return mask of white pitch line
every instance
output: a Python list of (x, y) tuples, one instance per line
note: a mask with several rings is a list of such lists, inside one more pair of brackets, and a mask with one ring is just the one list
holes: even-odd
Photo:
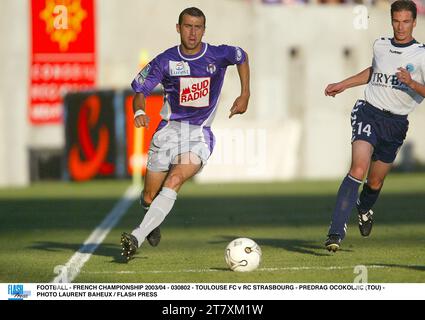
[[(84, 271), (81, 273), (90, 274), (141, 274), (162, 274), (185, 273), (206, 273), (224, 271), (228, 270), (210, 269), (187, 269), (185, 270), (161, 270), (139, 271), (104, 271), (94, 272)], [(270, 272), (277, 271), (294, 271), (317, 270), (325, 270), (323, 271), (354, 269), (356, 266), (332, 266), (328, 267), (294, 267), (272, 268), (260, 268), (256, 270), (259, 271)], [(390, 269), (391, 267), (375, 265), (366, 265), (366, 268), (375, 269)]]
[(139, 188), (131, 185), (125, 192), (122, 198), (116, 204), (104, 219), (84, 242), (82, 246), (70, 259), (64, 266), (56, 266), (54, 271), (57, 276), (51, 281), (54, 283), (65, 283), (72, 282), (77, 277), (85, 263), (90, 259), (93, 253), (103, 241), (111, 230), (119, 221), (139, 195)]

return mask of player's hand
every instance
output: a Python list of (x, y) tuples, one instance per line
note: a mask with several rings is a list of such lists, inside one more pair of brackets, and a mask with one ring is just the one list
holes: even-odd
[(326, 88), (324, 94), (325, 92), (325, 96), (330, 96), (335, 97), (335, 95), (336, 95), (343, 92), (346, 89), (344, 85), (340, 82), (338, 83), (329, 84)]
[(134, 121), (136, 128), (145, 127), (147, 128), (149, 124), (150, 120), (150, 118), (146, 115), (138, 115), (134, 120)]
[(405, 69), (401, 67), (397, 69), (400, 71), (396, 73), (396, 75), (398, 79), (401, 83), (405, 84), (410, 87), (413, 81), (409, 72)]
[(235, 101), (233, 104), (233, 105), (230, 110), (230, 114), (229, 119), (233, 117), (236, 114), (241, 114), (245, 113), (248, 107), (249, 96), (239, 96)]

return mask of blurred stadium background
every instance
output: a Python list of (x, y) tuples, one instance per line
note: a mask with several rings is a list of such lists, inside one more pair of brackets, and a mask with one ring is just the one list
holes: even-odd
[[(287, 262), (293, 252), (300, 256), (288, 265), (303, 266), (317, 263), (339, 180), (346, 172), (350, 161), (350, 130), (349, 115), (355, 100), (363, 96), (363, 88), (355, 88), (333, 99), (323, 96), (324, 87), (360, 71), (371, 64), (373, 40), (382, 36), (392, 37), (389, 10), (391, 1), (243, 0), (154, 0), (0, 0), (0, 7), (3, 17), (0, 23), (0, 176), (0, 215), (4, 240), (25, 235), (15, 246), (1, 252), (0, 281), (51, 281), (53, 266), (65, 263), (129, 185), (134, 164), (144, 160), (134, 155), (134, 133), (132, 127), (130, 82), (142, 67), (159, 53), (180, 42), (174, 27), (179, 13), (186, 7), (198, 6), (207, 16), (206, 43), (239, 45), (249, 53), (251, 68), (251, 97), (248, 114), (228, 120), (229, 109), (240, 90), (236, 68), (229, 67), (213, 129), (217, 137), (217, 146), (209, 164), (182, 193), (182, 204), (171, 218), (170, 231), (176, 228), (176, 242), (163, 249), (174, 252), (188, 226), (200, 228), (192, 233), (202, 238), (198, 253), (202, 256), (202, 241), (207, 241), (202, 228), (210, 224), (221, 237), (215, 244), (217, 254), (234, 235), (249, 235), (260, 237), (275, 250), (285, 248)], [(377, 270), (400, 266), (414, 272), (400, 281), (424, 281), (423, 268), (419, 264), (424, 232), (425, 219), (423, 215), (425, 183), (422, 173), (425, 163), (425, 110), (421, 105), (410, 118), (410, 131), (396, 164), (396, 170), (410, 174), (396, 175), (383, 202), (395, 199), (384, 207), (391, 213), (384, 220), (388, 225), (383, 232), (389, 244), (399, 218), (406, 223), (398, 254), (393, 260), (376, 261)], [(116, 243), (120, 230), (114, 230), (112, 238), (100, 252), (97, 263), (79, 281), (141, 281), (140, 278), (99, 278), (107, 256), (120, 251)], [(417, 0), (420, 11), (415, 36), (419, 42), (425, 41), (424, 1)], [(148, 102), (149, 113), (154, 117), (161, 105), (161, 93), (160, 89)], [(134, 205), (120, 227), (128, 229), (137, 221), (138, 207)], [(295, 237), (308, 224), (305, 241), (264, 240), (269, 234), (274, 240), (285, 236)], [(365, 249), (346, 262), (337, 260), (343, 267), (360, 260), (367, 264)], [(27, 269), (37, 255), (47, 266), (33, 269), (34, 276)], [(209, 210), (196, 201), (193, 208), (189, 201), (193, 198), (200, 197), (209, 203)], [(310, 280), (315, 278), (290, 278), (280, 275), (269, 281)], [(410, 203), (414, 204), (402, 219), (396, 214)], [(153, 127), (143, 134), (145, 153)], [(319, 262), (323, 268), (333, 266), (335, 261)], [(351, 279), (352, 270), (347, 270), (347, 277), (339, 277), (336, 281)], [(225, 209), (221, 205), (227, 196), (233, 198)], [(409, 257), (404, 256), (406, 248), (417, 250)], [(248, 197), (256, 197), (245, 205), (244, 189)], [(10, 260), (11, 251), (21, 257)], [(377, 280), (391, 281), (389, 274)], [(304, 259), (303, 254), (311, 254), (312, 260)], [(296, 204), (298, 196), (306, 207)], [(65, 20), (59, 18), (64, 12), (68, 13)], [(278, 228), (261, 230), (266, 225)], [(272, 258), (266, 266), (274, 267)]]

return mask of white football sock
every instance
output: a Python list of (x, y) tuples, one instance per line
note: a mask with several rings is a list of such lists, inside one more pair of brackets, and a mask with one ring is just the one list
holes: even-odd
[(161, 224), (164, 220), (171, 210), (177, 197), (177, 193), (173, 190), (169, 188), (164, 187), (158, 195), (153, 201), (142, 222), (139, 227), (134, 230), (131, 234), (137, 237), (139, 248), (147, 236), (153, 230)]

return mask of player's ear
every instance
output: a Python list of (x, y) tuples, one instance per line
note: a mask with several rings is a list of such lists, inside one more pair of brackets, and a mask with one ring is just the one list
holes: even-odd
[(176, 26), (176, 30), (180, 35), (180, 26), (177, 22)]
[(415, 29), (416, 25), (416, 21), (418, 20), (414, 19), (413, 26)]

